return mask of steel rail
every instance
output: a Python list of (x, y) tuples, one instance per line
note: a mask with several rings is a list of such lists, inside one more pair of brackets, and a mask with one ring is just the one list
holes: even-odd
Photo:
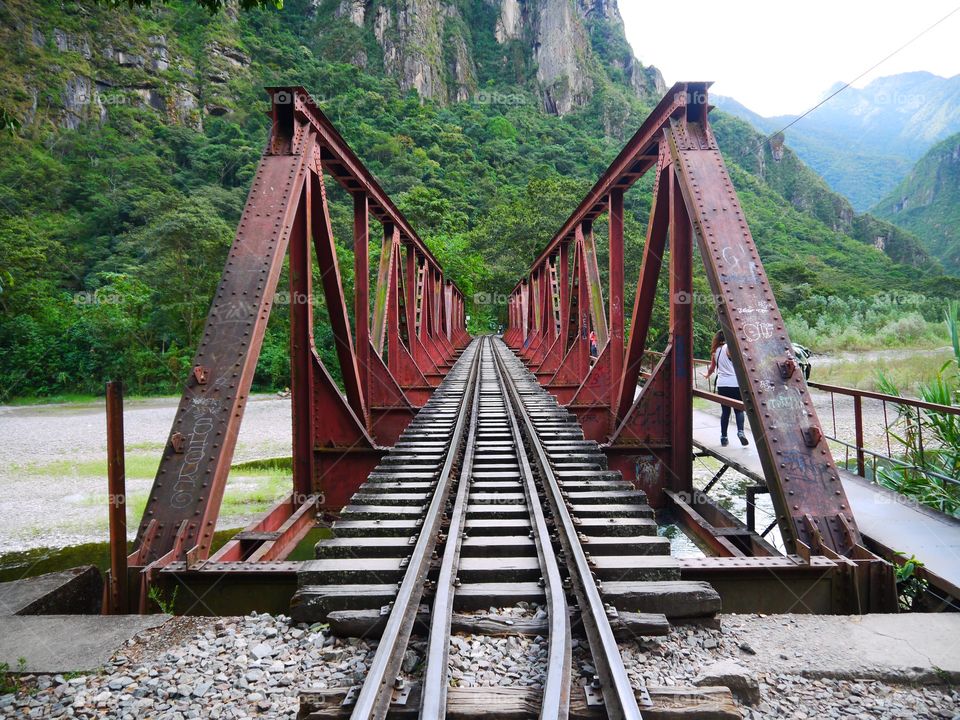
[(570, 684), (572, 653), (572, 639), (569, 610), (559, 570), (558, 560), (554, 550), (541, 501), (518, 422), (517, 414), (508, 392), (509, 377), (505, 369), (501, 366), (495, 344), (491, 350), (507, 417), (514, 441), (533, 529), (532, 533), (536, 546), (541, 568), (544, 572), (543, 579), (549, 617), (548, 656), (540, 715), (541, 720), (550, 720), (567, 718), (569, 714)]
[[(473, 460), (476, 449), (481, 381), (479, 377), (474, 385), (470, 423), (454, 505), (449, 515), (449, 526), (432, 608), (425, 668), (423, 672), (420, 715), (421, 719), (441, 720), (446, 717), (447, 681), (451, 623), (457, 570), (459, 563), (463, 530), (465, 525), (467, 500), (472, 473)], [(482, 365), (482, 354), (488, 342), (485, 337), (481, 337), (476, 351)]]
[[(395, 682), (412, 629), (423, 592), (442, 521), (442, 510), (446, 505), (452, 482), (453, 471), (469, 414), (469, 403), (463, 403), (453, 432), (444, 464), (437, 482), (433, 497), (424, 517), (424, 524), (410, 559), (376, 652), (350, 717), (355, 720), (366, 720), (370, 718), (384, 718), (389, 710)], [(479, 376), (480, 353), (475, 351), (464, 388), (464, 398), (468, 398)]]
[(505, 388), (509, 393), (517, 416), (520, 420), (531, 452), (538, 467), (551, 507), (568, 568), (572, 586), (580, 607), (580, 614), (600, 681), (605, 710), (609, 718), (617, 720), (627, 719), (636, 720), (642, 717), (601, 597), (585, 554), (578, 538), (577, 531), (563, 498), (560, 487), (538, 434), (513, 379), (508, 370), (502, 354), (507, 348), (502, 342), (494, 341), (496, 360), (506, 379)]

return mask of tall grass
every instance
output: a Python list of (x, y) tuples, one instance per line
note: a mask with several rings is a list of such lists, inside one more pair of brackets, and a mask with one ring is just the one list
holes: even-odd
[[(905, 448), (904, 461), (912, 467), (878, 467), (877, 478), (880, 483), (902, 494), (953, 515), (960, 515), (960, 416), (940, 411), (922, 409), (918, 412), (907, 405), (898, 405), (899, 419), (905, 429), (902, 436), (892, 434)], [(946, 323), (954, 357), (944, 364), (933, 379), (918, 386), (921, 399), (929, 403), (948, 406), (960, 406), (960, 303), (949, 301), (945, 313)], [(900, 390), (895, 383), (881, 373), (878, 382), (881, 392), (901, 396)], [(943, 477), (959, 481), (950, 482)]]

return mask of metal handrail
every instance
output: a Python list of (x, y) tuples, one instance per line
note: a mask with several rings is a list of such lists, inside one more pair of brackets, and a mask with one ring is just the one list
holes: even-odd
[[(920, 448), (924, 448), (922, 426), (919, 422), (921, 410), (949, 415), (960, 415), (960, 407), (933, 403), (918, 399), (812, 381), (807, 381), (807, 386), (830, 394), (833, 413), (833, 435), (825, 435), (828, 439), (854, 451), (856, 458), (858, 476), (866, 478), (866, 455), (873, 457), (874, 479), (876, 475), (877, 458), (882, 459), (903, 468), (915, 471), (949, 484), (960, 486), (960, 480), (921, 466), (905, 462), (893, 456), (890, 440), (890, 423), (884, 422), (888, 454), (866, 448), (864, 439), (862, 400), (867, 399), (883, 402), (885, 419), (887, 404), (915, 409), (917, 413), (915, 418), (918, 422)], [(836, 410), (833, 398), (836, 394), (853, 399), (855, 441), (851, 444), (837, 437)], [(743, 403), (696, 387), (698, 375), (694, 372), (694, 396), (737, 409), (744, 409)], [(709, 365), (709, 360), (695, 358), (695, 366)], [(660, 355), (654, 351), (648, 351), (651, 356)]]
[[(878, 458), (895, 464), (904, 468), (920, 472), (948, 483), (960, 486), (960, 479), (944, 475), (935, 471), (922, 468), (872, 450), (862, 448), (861, 450), (874, 458), (874, 467), (876, 468), (876, 459)], [(851, 449), (857, 449), (855, 445), (828, 435), (828, 439), (839, 444)], [(877, 471), (874, 469), (874, 477)]]
[(822, 390), (848, 396), (874, 399), (947, 414), (960, 415), (960, 406), (952, 406), (932, 403), (914, 398), (892, 395), (865, 390), (821, 383), (813, 381), (807, 381), (808, 386)]

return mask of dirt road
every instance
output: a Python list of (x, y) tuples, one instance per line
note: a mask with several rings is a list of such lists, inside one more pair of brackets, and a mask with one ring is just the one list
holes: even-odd
[[(104, 403), (91, 403), (0, 407), (0, 540), (0, 552), (102, 541), (107, 539), (106, 448)], [(173, 420), (177, 398), (155, 398), (126, 401), (124, 417), (129, 501), (128, 520), (133, 535)], [(253, 397), (247, 408), (238, 441), (235, 462), (290, 454), (291, 438), (290, 400), (269, 395)], [(219, 528), (240, 526), (289, 486), (280, 472), (254, 472), (232, 473)]]

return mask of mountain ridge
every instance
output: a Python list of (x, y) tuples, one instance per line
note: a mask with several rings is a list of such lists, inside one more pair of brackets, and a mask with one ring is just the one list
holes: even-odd
[[(308, 90), (467, 295), (475, 322), (493, 322), (501, 307), (482, 298), (504, 296), (644, 119), (660, 94), (636, 89), (632, 51), (617, 27), (614, 1), (568, 2), (566, 18), (584, 42), (576, 67), (586, 75), (556, 86), (540, 82), (533, 44), (496, 39), (504, 5), (493, 0), (456, 0), (459, 19), (442, 13), (443, 41), (427, 55), (396, 40), (381, 46), (374, 23), (380, 7), (390, 8), (392, 24), (421, 0), (370, 0), (360, 27), (342, 2), (288, 0), (286, 10), (207, 14), (190, 2), (173, 2), (144, 10), (115, 10), (99, 4), (6, 0), (0, 7), (0, 80), (5, 113), (19, 120), (0, 140), (0, 386), (28, 389), (31, 394), (100, 390), (102, 378), (123, 377), (133, 392), (171, 391), (186, 373), (268, 132), (266, 85), (302, 85)], [(912, 236), (886, 223), (856, 214), (786, 148), (774, 146), (742, 121), (715, 111), (712, 122), (772, 284), (786, 310), (820, 296), (868, 299), (892, 290), (960, 295), (960, 288), (941, 278), (937, 263), (911, 250)], [(286, 307), (278, 304), (271, 315), (256, 376), (260, 389), (283, 387), (289, 382)], [(649, 176), (628, 195), (625, 205), (626, 277), (637, 277), (651, 192)], [(330, 182), (331, 220), (339, 249), (348, 253), (353, 207), (341, 189)], [(422, 57), (441, 69), (429, 81), (446, 96), (424, 97), (403, 77)], [(459, 102), (460, 76), (446, 69), (469, 56), (477, 90)], [(709, 345), (714, 308), (697, 305), (697, 346)], [(331, 369), (333, 340), (321, 316), (316, 325), (318, 351)], [(347, 255), (340, 264), (345, 293), (353, 291), (352, 263)], [(383, 61), (384, 46), (397, 52), (388, 68)], [(657, 327), (665, 327), (667, 315), (658, 310)], [(567, 85), (591, 92), (565, 94)], [(595, 229), (602, 250), (604, 226)]]
[(938, 143), (923, 156), (899, 185), (873, 209), (876, 215), (914, 233), (923, 239), (931, 254), (939, 259), (950, 272), (960, 276), (960, 132)]
[[(874, 206), (902, 180), (916, 161), (934, 144), (953, 133), (960, 132), (960, 75), (945, 78), (923, 70), (877, 78), (863, 88), (849, 87), (798, 121), (798, 115), (761, 116), (734, 99), (723, 96), (714, 97), (717, 107), (745, 119), (763, 132), (771, 133), (793, 123), (786, 131), (786, 142), (835, 190), (848, 198), (857, 210), (864, 211)], [(825, 98), (843, 84), (838, 84), (824, 93)]]

